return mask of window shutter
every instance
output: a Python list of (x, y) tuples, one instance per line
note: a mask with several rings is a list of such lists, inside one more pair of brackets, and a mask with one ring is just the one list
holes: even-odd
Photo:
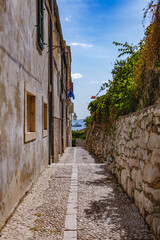
[(43, 0), (38, 0), (38, 43), (42, 51), (44, 48), (44, 13), (43, 4)]

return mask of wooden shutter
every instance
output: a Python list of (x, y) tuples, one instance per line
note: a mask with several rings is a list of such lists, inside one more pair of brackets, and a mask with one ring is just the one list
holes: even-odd
[(38, 0), (38, 43), (42, 51), (44, 48), (44, 13), (43, 4), (43, 0)]

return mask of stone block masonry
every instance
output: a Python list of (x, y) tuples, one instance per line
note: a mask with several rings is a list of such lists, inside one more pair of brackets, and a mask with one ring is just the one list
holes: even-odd
[(126, 116), (119, 118), (112, 126), (109, 130), (103, 125), (94, 124), (88, 130), (86, 144), (88, 149), (89, 149), (99, 157), (108, 163), (113, 174), (117, 177), (118, 181), (122, 186), (124, 190), (133, 201), (146, 221), (150, 226), (157, 239), (160, 239), (160, 104), (158, 104)]

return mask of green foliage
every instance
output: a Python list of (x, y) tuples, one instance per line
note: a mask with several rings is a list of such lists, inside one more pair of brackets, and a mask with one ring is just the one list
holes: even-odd
[(116, 149), (116, 153), (115, 151), (116, 156), (120, 156), (119, 151), (117, 146)]
[(90, 116), (87, 117), (83, 120), (85, 123), (86, 128), (87, 127), (91, 125), (92, 125), (93, 121), (92, 117)]
[(160, 76), (160, 31), (160, 0), (152, 0), (154, 1), (150, 1), (146, 9), (145, 8), (144, 19), (145, 20), (148, 14), (151, 18), (151, 24), (147, 27), (145, 35), (145, 42), (144, 46), (136, 71), (135, 79), (138, 85), (137, 98), (139, 98), (139, 108), (144, 108), (159, 102), (160, 100), (159, 96), (160, 88), (160, 80), (159, 82)]
[(86, 131), (84, 130), (80, 130), (82, 131), (72, 131), (72, 146), (75, 147), (76, 145), (76, 140), (79, 139), (84, 140), (86, 137)]
[[(135, 50), (138, 47), (131, 46), (127, 43), (123, 44), (113, 42), (115, 45), (124, 47), (118, 51), (122, 51), (122, 54), (131, 54), (126, 60), (118, 60), (114, 63), (114, 67), (112, 71), (113, 81), (109, 80), (106, 86), (106, 94), (100, 97), (93, 101), (89, 104), (88, 108), (91, 114), (93, 120), (97, 122), (104, 121), (111, 121), (119, 116), (127, 114), (136, 110), (137, 104), (137, 100), (136, 96), (137, 86), (134, 80), (134, 76), (137, 63), (140, 57), (141, 49)], [(102, 85), (101, 89), (105, 87)]]
[(76, 138), (72, 138), (72, 147), (76, 147)]
[(134, 46), (132, 45), (134, 44), (130, 45), (126, 42), (123, 44), (124, 43), (119, 43), (114, 41), (113, 44), (116, 46), (120, 46), (123, 48), (119, 48), (118, 51), (121, 52), (118, 56), (119, 57), (120, 57), (126, 54), (132, 55), (135, 54), (138, 49), (138, 46)]
[(80, 138), (78, 139), (84, 140), (86, 136), (86, 131), (84, 130), (80, 130), (82, 131), (72, 131), (72, 138)]

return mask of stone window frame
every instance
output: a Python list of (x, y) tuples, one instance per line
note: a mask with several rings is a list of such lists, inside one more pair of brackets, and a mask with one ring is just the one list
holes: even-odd
[[(28, 84), (27, 82), (25, 85), (25, 90), (24, 97), (25, 95), (24, 108), (24, 141), (25, 143), (35, 140), (37, 136), (36, 131), (36, 89)], [(28, 104), (27, 106), (28, 102), (28, 96), (33, 96), (35, 100), (34, 107), (34, 131), (28, 131)]]
[[(43, 96), (42, 99), (42, 134), (43, 138), (48, 136), (48, 104), (47, 97)], [(45, 108), (47, 108), (46, 110), (46, 114), (45, 112)], [(47, 113), (47, 117), (46, 115)]]

